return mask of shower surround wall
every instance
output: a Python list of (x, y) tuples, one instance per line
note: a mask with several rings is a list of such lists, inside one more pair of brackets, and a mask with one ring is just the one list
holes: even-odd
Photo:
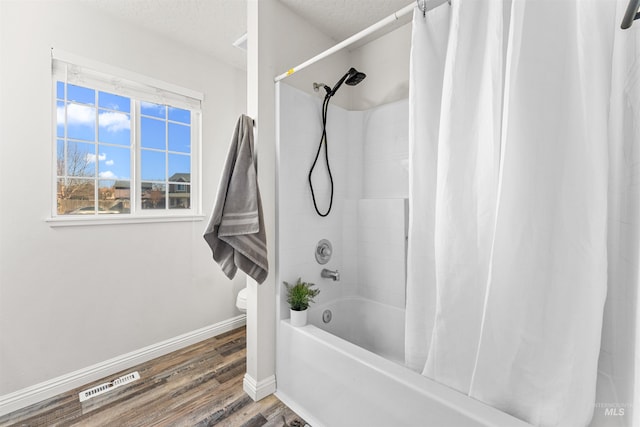
[[(408, 102), (404, 100), (365, 111), (348, 111), (330, 104), (327, 125), (329, 157), (334, 184), (334, 198), (332, 212), (324, 218), (317, 215), (313, 206), (307, 176), (317, 149), (321, 133), (321, 97), (310, 95), (285, 84), (279, 84), (279, 99), (278, 196), (279, 202), (278, 225), (278, 283), (294, 281), (299, 277), (317, 284), (322, 291), (316, 299), (318, 304), (346, 296), (358, 296), (404, 309), (405, 257), (405, 231), (406, 199), (408, 192), (407, 166), (408, 160)], [(313, 181), (320, 212), (326, 211), (329, 199), (329, 184), (323, 150), (314, 171)], [(333, 243), (333, 256), (326, 265), (319, 265), (314, 258), (315, 245), (324, 237)], [(340, 271), (341, 279), (337, 282), (319, 277), (322, 268)], [(288, 318), (288, 313), (284, 293), (280, 292), (280, 318)]]
[[(360, 183), (347, 175), (347, 160), (354, 145), (360, 144), (361, 134), (349, 135), (349, 118), (342, 109), (332, 106), (329, 111), (327, 129), (332, 173), (335, 184), (334, 202), (331, 213), (325, 218), (319, 217), (315, 212), (311, 197), (307, 178), (322, 130), (320, 121), (321, 113), (320, 100), (286, 85), (281, 85), (279, 102), (283, 106), (281, 116), (283, 121), (279, 123), (280, 141), (278, 157), (278, 194), (279, 206), (277, 219), (278, 229), (278, 286), (283, 281), (293, 282), (298, 278), (318, 284), (322, 291), (316, 301), (338, 298), (347, 287), (352, 290), (355, 284), (355, 269), (353, 264), (343, 265), (342, 260), (345, 249), (343, 245), (343, 212), (352, 208), (344, 202), (347, 197), (353, 198), (359, 191)], [(319, 209), (325, 212), (328, 206), (326, 169), (323, 152), (315, 170), (314, 186)], [(330, 262), (321, 267), (314, 258), (315, 246), (320, 239), (329, 239), (334, 247)], [(320, 272), (323, 267), (341, 272), (341, 280), (337, 282), (320, 278)], [(284, 302), (284, 293), (280, 292), (281, 302), (280, 318), (286, 318), (289, 314)]]

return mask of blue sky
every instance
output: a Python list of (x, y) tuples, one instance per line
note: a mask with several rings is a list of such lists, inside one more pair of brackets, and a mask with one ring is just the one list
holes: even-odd
[[(67, 137), (76, 141), (68, 141), (68, 153), (74, 150), (86, 159), (87, 166), (83, 172), (107, 180), (125, 180), (130, 179), (131, 152), (130, 148), (131, 130), (131, 102), (128, 98), (97, 90), (97, 106), (95, 90), (67, 84)], [(142, 180), (163, 181), (175, 173), (190, 173), (190, 111), (146, 102), (141, 102), (141, 172)], [(65, 108), (64, 95), (64, 83), (57, 82), (57, 117), (58, 153), (63, 153)], [(168, 149), (176, 152), (167, 154), (152, 149), (163, 150)], [(95, 144), (97, 127), (99, 144)], [(96, 124), (96, 110), (98, 119)]]

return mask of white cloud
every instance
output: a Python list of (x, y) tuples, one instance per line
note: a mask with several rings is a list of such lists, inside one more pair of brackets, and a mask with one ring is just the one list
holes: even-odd
[(120, 107), (119, 106), (117, 103), (113, 103), (107, 104), (106, 105), (101, 102), (101, 106), (104, 107), (108, 108), (112, 110), (119, 110)]
[(100, 172), (99, 175), (100, 178), (109, 179), (115, 179), (118, 177), (111, 171), (103, 171), (105, 172)]
[(96, 157), (98, 161), (105, 161), (106, 159), (106, 154), (102, 153), (97, 156), (95, 154), (91, 153), (87, 153), (86, 155), (86, 159), (88, 163), (96, 163)]
[(130, 120), (128, 115), (122, 113), (110, 112), (104, 112), (99, 114), (99, 124), (101, 128), (105, 128), (109, 132), (116, 132), (122, 130), (130, 130)]
[(106, 160), (105, 163), (105, 165), (110, 166), (114, 165), (114, 160)]
[[(95, 123), (95, 108), (88, 106), (69, 103), (67, 107), (67, 123), (70, 125), (78, 125), (93, 126)], [(114, 112), (101, 112), (99, 115), (99, 126), (110, 132), (116, 132), (122, 130), (126, 130), (130, 129), (130, 119), (127, 114)], [(64, 124), (65, 114), (64, 106), (58, 106), (56, 110), (57, 122), (58, 126)]]
[[(85, 125), (90, 126), (95, 123), (95, 110), (93, 107), (69, 103), (67, 107), (67, 123), (70, 125)], [(64, 107), (60, 106), (57, 109), (57, 124), (64, 124), (64, 120), (65, 116)]]

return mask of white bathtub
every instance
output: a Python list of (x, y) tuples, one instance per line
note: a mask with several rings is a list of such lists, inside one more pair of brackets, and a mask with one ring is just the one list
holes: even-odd
[[(277, 396), (314, 427), (330, 427), (351, 426), (382, 427), (505, 426), (524, 427), (528, 424), (433, 381), (400, 365), (403, 358), (404, 320), (403, 310), (360, 298), (347, 298), (317, 307), (310, 314), (310, 324), (301, 328), (292, 327), (288, 320), (281, 320), (278, 326), (277, 369)], [(322, 312), (328, 309), (332, 311), (332, 321), (326, 325), (322, 320)]]

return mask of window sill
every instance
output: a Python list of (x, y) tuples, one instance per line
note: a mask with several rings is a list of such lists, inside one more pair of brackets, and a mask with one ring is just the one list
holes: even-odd
[(177, 215), (175, 216), (120, 216), (116, 218), (109, 216), (108, 218), (104, 216), (80, 217), (51, 217), (44, 220), (52, 227), (94, 226), (103, 225), (137, 224), (150, 223), (190, 222), (199, 222), (205, 220), (205, 215)]

